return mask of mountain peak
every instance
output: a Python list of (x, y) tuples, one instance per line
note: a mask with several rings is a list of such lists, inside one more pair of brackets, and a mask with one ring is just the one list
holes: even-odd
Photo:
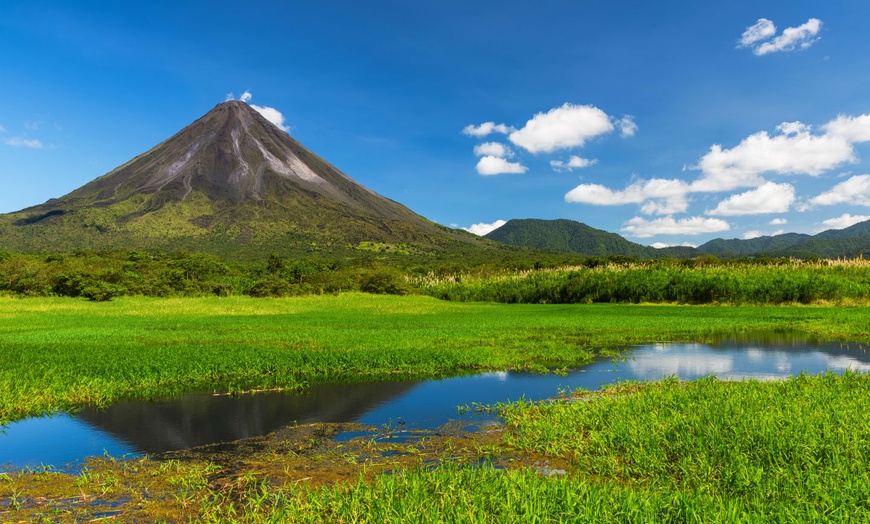
[[(431, 245), (456, 241), (457, 237), (405, 207), (365, 187), (313, 153), (242, 100), (221, 103), (170, 138), (119, 167), (64, 196), (7, 216), (7, 223), (0, 219), (0, 235), (22, 238), (20, 244), (39, 249), (64, 248), (58, 245), (34, 245), (34, 229), (63, 223), (74, 236), (94, 226), (99, 234), (89, 236), (89, 242), (69, 245), (66, 249), (107, 246), (142, 245), (141, 239), (125, 240), (130, 235), (166, 235), (200, 239), (216, 233), (232, 236), (232, 241), (245, 243), (259, 235), (265, 243), (267, 235), (277, 235), (283, 244), (294, 238), (320, 238), (323, 234), (353, 245), (363, 240), (412, 244), (415, 238)], [(170, 243), (177, 248), (188, 249), (181, 240)], [(162, 237), (157, 245), (167, 244)]]

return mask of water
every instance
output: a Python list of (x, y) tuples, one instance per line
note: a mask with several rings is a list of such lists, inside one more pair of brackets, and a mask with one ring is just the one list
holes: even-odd
[(231, 397), (200, 393), (157, 403), (141, 401), (120, 402), (103, 410), (86, 409), (76, 414), (29, 419), (8, 425), (0, 436), (0, 463), (15, 467), (49, 465), (59, 468), (87, 457), (107, 454), (115, 457), (152, 454), (262, 435), (289, 425), (317, 422), (358, 422), (364, 424), (429, 429), (460, 417), (457, 406), (549, 398), (566, 389), (597, 389), (603, 385), (623, 380), (656, 380), (673, 375), (689, 380), (713, 374), (721, 379), (780, 379), (803, 372), (815, 374), (827, 371), (870, 371), (870, 356), (865, 345), (820, 341), (780, 334), (723, 338), (712, 345), (675, 343), (647, 345), (632, 350), (619, 360), (602, 359), (563, 376), (512, 372), (498, 372), (436, 380), (314, 386), (304, 395), (269, 393)]

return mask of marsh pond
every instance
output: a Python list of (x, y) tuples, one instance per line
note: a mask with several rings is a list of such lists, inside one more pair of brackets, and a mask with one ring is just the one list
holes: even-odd
[(101, 410), (87, 408), (75, 413), (27, 419), (6, 426), (0, 434), (0, 464), (13, 468), (45, 466), (68, 469), (90, 456), (136, 457), (197, 448), (224, 450), (233, 443), (291, 426), (318, 422), (341, 423), (352, 422), (375, 428), (389, 427), (404, 431), (434, 429), (452, 421), (464, 421), (472, 425), (496, 418), (491, 413), (459, 408), (519, 400), (540, 400), (555, 396), (558, 392), (580, 388), (591, 390), (619, 381), (651, 381), (673, 376), (689, 380), (711, 375), (723, 380), (780, 379), (801, 373), (870, 371), (870, 357), (866, 345), (814, 339), (783, 333), (757, 333), (723, 337), (709, 344), (687, 343), (666, 343), (637, 346), (614, 358), (602, 358), (588, 365), (562, 373), (542, 374), (510, 371), (482, 373), (435, 380), (316, 385), (299, 394), (272, 392), (234, 396), (202, 392), (160, 402), (123, 401)]

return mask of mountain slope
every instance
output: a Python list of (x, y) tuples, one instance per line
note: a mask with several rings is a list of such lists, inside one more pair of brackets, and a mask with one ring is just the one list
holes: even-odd
[(508, 244), (548, 250), (576, 253), (591, 256), (608, 256), (617, 255), (644, 258), (670, 257), (683, 258), (697, 256), (698, 252), (692, 248), (677, 247), (658, 249), (631, 242), (616, 234), (597, 229), (576, 221), (565, 219), (548, 220), (534, 219), (513, 219), (484, 237), (488, 239)]
[(793, 233), (742, 240), (738, 239), (714, 239), (700, 246), (699, 250), (722, 256), (765, 256), (806, 258), (810, 257), (833, 258), (842, 257), (851, 258), (870, 254), (870, 221), (865, 221), (843, 229), (835, 230), (827, 230), (814, 236), (803, 234)]
[(64, 196), (21, 211), (0, 216), (0, 237), (6, 250), (62, 250), (117, 247), (136, 248), (154, 247), (208, 252), (233, 258), (251, 258), (269, 252), (297, 253), (325, 249), (351, 249), (363, 241), (399, 243), (420, 251), (481, 244), (477, 237), (432, 223), (409, 209), (362, 186), (280, 130), (244, 102), (232, 101), (220, 104), (169, 139), (123, 165)]
[(810, 235), (794, 233), (787, 233), (774, 236), (764, 236), (746, 240), (736, 239), (714, 239), (698, 247), (698, 250), (717, 255), (722, 254), (728, 254), (742, 256), (748, 256), (766, 252), (776, 252), (785, 250), (800, 243), (812, 238)]

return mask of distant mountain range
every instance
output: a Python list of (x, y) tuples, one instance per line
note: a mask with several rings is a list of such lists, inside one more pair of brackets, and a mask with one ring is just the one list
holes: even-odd
[(828, 258), (845, 257), (853, 258), (866, 254), (870, 255), (870, 221), (863, 222), (841, 230), (828, 230), (814, 236), (794, 233), (748, 239), (714, 239), (696, 248), (686, 247), (672, 247), (659, 249), (631, 242), (616, 234), (592, 228), (582, 223), (565, 219), (546, 220), (534, 219), (514, 219), (486, 235), (488, 239), (509, 244), (547, 250), (581, 254), (591, 256), (631, 256), (643, 259), (656, 258), (686, 258), (710, 254), (725, 258), (760, 256), (807, 258), (812, 257)]
[(658, 249), (631, 242), (616, 234), (597, 229), (576, 221), (565, 219), (546, 220), (536, 219), (514, 219), (484, 236), (488, 239), (508, 244), (546, 250), (574, 253), (590, 256), (626, 256), (644, 259), (661, 257), (682, 258), (691, 257), (697, 254), (695, 249), (687, 247), (674, 247)]

